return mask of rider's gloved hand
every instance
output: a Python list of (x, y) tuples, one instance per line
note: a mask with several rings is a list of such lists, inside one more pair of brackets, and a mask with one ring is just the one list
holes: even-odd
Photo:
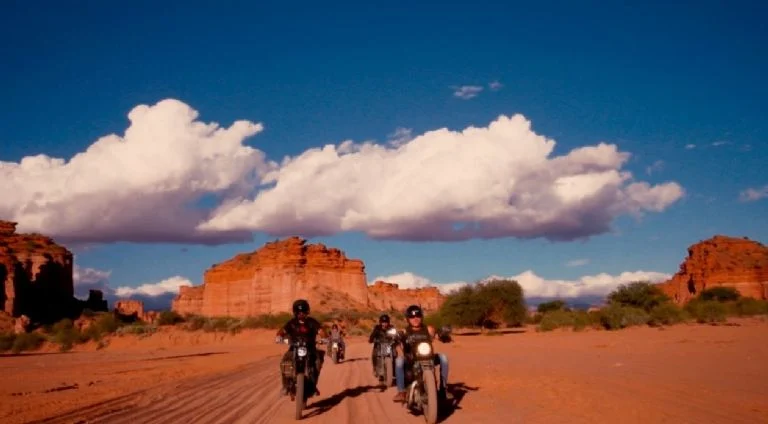
[(283, 340), (281, 336), (276, 336), (275, 341), (275, 342), (279, 344), (280, 343), (282, 343), (282, 339)]

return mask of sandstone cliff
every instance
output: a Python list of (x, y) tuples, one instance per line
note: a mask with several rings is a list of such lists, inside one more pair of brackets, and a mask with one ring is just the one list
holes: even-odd
[(306, 298), (311, 304), (314, 312), (327, 312), (337, 310), (379, 310), (404, 309), (407, 304), (421, 302), (427, 310), (435, 309), (440, 302), (438, 289), (398, 290), (397, 286), (367, 286), (364, 263), (358, 259), (350, 259), (339, 249), (327, 247), (321, 244), (307, 244), (303, 238), (291, 237), (265, 244), (262, 248), (250, 253), (240, 254), (229, 260), (211, 267), (205, 272), (203, 285), (196, 287), (182, 287), (178, 295), (172, 302), (172, 309), (181, 314), (197, 314), (207, 316), (252, 316), (271, 313), (290, 312), (292, 302), (298, 298)]
[(446, 297), (435, 287), (430, 287), (411, 289), (400, 289), (397, 284), (389, 283), (382, 281), (377, 281), (371, 286), (369, 286), (369, 304), (377, 310), (396, 311), (403, 312), (410, 304), (420, 304), (425, 311), (433, 311), (439, 309)]
[(154, 311), (145, 311), (143, 302), (138, 300), (121, 299), (116, 301), (114, 307), (114, 311), (119, 315), (121, 319), (133, 321), (139, 320), (147, 322), (154, 322), (157, 318), (159, 314)]
[(680, 266), (679, 270), (669, 281), (659, 284), (663, 291), (677, 303), (683, 304), (697, 296), (702, 290), (716, 286), (725, 286), (735, 288), (744, 296), (760, 299), (768, 299), (768, 247), (758, 242), (746, 239), (717, 235), (712, 238), (696, 243), (688, 248), (688, 256)]
[(0, 303), (3, 311), (15, 317), (25, 315), (36, 322), (49, 322), (60, 318), (69, 314), (74, 306), (72, 270), (73, 266), (73, 255), (69, 250), (57, 244), (50, 238), (37, 234), (19, 234), (15, 232), (16, 223), (4, 221), (0, 221), (0, 280), (3, 284), (3, 289), (0, 293)]

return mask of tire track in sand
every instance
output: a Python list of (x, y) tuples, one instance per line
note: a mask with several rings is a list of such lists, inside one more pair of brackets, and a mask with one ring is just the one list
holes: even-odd
[[(43, 421), (47, 423), (101, 423), (120, 424), (181, 422), (187, 424), (208, 423), (293, 423), (295, 403), (286, 396), (281, 396), (278, 364), (279, 356), (271, 356), (231, 371), (175, 382), (84, 408)], [(302, 421), (309, 423), (333, 423), (362, 422), (378, 424), (403, 423), (424, 423), (423, 417), (411, 415), (401, 404), (391, 402), (395, 392), (394, 386), (383, 391), (372, 373), (370, 361), (370, 345), (359, 343), (348, 344), (347, 360), (335, 365), (327, 357), (321, 374), (319, 388), (321, 395), (309, 399)], [(461, 422), (452, 416), (446, 422)]]

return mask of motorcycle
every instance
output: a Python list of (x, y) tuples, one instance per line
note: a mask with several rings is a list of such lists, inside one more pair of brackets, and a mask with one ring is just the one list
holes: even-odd
[(428, 337), (413, 334), (408, 342), (411, 346), (415, 346), (412, 363), (406, 369), (406, 379), (407, 385), (405, 406), (413, 413), (422, 413), (427, 424), (436, 424), (438, 416), (438, 378), (435, 365), (435, 355), (431, 341)]
[(340, 340), (335, 339), (331, 339), (331, 343), (329, 344), (328, 353), (331, 357), (334, 364), (337, 364), (345, 358), (345, 353), (341, 346)]
[[(314, 396), (316, 387), (312, 371), (315, 365), (309, 362), (309, 353), (308, 344), (306, 340), (302, 338), (297, 338), (293, 340), (278, 337), (276, 342), (288, 344), (292, 346), (292, 356), (291, 361), (285, 361), (281, 362), (281, 368), (283, 376), (289, 381), (288, 386), (288, 392), (296, 402), (295, 419), (300, 420), (308, 398)], [(321, 339), (320, 343), (324, 343)]]
[(377, 341), (376, 360), (377, 360), (376, 375), (380, 383), (387, 387), (394, 385), (394, 364), (396, 352), (394, 346), (396, 342), (397, 331), (394, 327), (390, 327), (386, 332), (384, 337)]

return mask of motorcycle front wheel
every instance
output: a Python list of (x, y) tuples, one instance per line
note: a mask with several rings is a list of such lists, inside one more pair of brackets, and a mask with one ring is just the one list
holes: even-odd
[(429, 424), (434, 424), (437, 422), (438, 414), (438, 404), (436, 383), (436, 379), (433, 371), (427, 371), (429, 372), (424, 372), (423, 377), (424, 388), (426, 392), (426, 405), (422, 404), (422, 408), (426, 423)]
[(295, 400), (296, 402), (295, 419), (299, 421), (302, 417), (302, 413), (304, 408), (305, 396), (305, 376), (302, 372), (296, 376), (296, 393)]

